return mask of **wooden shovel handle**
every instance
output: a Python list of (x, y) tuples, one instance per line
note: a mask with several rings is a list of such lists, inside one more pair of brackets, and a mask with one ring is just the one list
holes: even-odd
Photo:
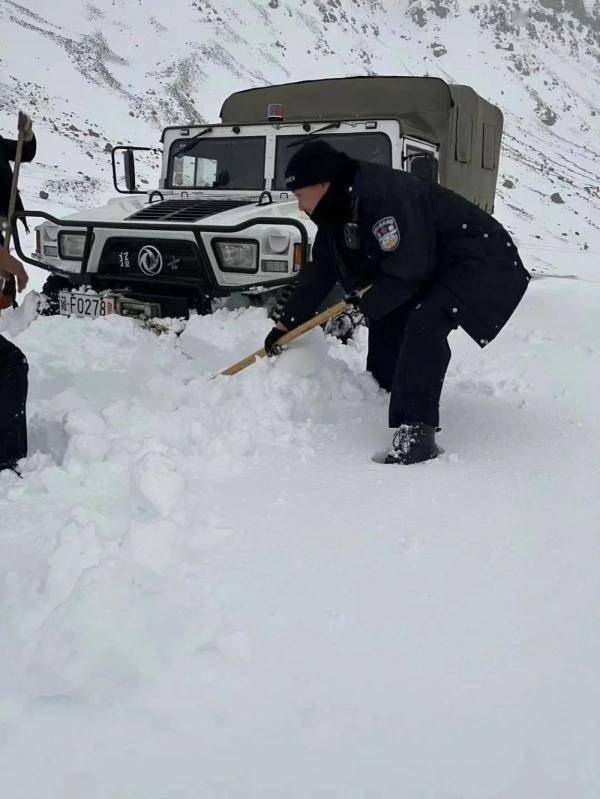
[[(340, 302), (308, 320), (308, 321), (286, 333), (277, 341), (277, 345), (284, 345), (289, 343), (303, 334), (327, 321), (332, 317), (344, 311), (348, 308), (344, 302)], [(267, 354), (265, 348), (263, 347), (220, 373), (222, 375), (234, 375), (254, 363), (257, 358), (264, 358)]]

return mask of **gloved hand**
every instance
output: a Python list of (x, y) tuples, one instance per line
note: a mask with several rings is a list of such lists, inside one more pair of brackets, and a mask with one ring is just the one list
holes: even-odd
[(24, 141), (27, 142), (31, 141), (33, 138), (32, 122), (31, 117), (23, 112), (19, 111), (18, 122), (18, 130), (23, 131), (24, 135)]
[(264, 347), (268, 356), (271, 357), (278, 355), (283, 348), (276, 343), (287, 331), (274, 326), (267, 336), (264, 343)]
[(354, 309), (358, 309), (361, 297), (358, 291), (354, 291), (344, 295), (343, 300), (346, 305), (350, 308)]
[(364, 312), (361, 306), (361, 302), (363, 298), (370, 290), (371, 286), (369, 286), (363, 289), (358, 289), (349, 293), (345, 295), (343, 299), (348, 308), (360, 310), (364, 313)]

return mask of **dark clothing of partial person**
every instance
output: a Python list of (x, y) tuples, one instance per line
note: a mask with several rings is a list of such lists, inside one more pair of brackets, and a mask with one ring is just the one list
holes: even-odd
[(456, 193), (414, 175), (375, 164), (353, 161), (341, 153), (340, 172), (310, 216), (318, 227), (312, 259), (300, 269), (298, 285), (283, 310), (280, 320), (286, 328), (293, 328), (311, 317), (337, 281), (348, 294), (371, 284), (359, 304), (368, 319), (369, 335), (367, 367), (381, 386), (391, 391), (390, 427), (419, 422), (439, 427), (439, 400), (450, 356), (447, 334), (460, 325), (482, 348), (493, 340), (507, 322), (523, 296), (530, 277), (509, 234), (496, 219)]
[[(17, 141), (12, 139), (6, 139), (0, 136), (0, 217), (7, 217), (9, 208), (10, 193), (12, 182), (13, 172), (9, 162), (15, 160), (17, 147)], [(21, 158), (22, 162), (31, 162), (35, 157), (37, 146), (35, 136), (30, 141), (23, 142), (22, 154)], [(17, 193), (15, 209), (17, 211), (23, 210), (23, 204), (19, 193)]]
[[(0, 470), (14, 467), (27, 453), (26, 403), (28, 386), (28, 368), (27, 361), (21, 350), (2, 336), (0, 336)], [(16, 156), (17, 141), (0, 137), (0, 217), (8, 217), (13, 172), (9, 162), (14, 160)], [(36, 152), (36, 141), (34, 136), (30, 141), (23, 142), (22, 161), (27, 162), (33, 160)], [(7, 280), (3, 291), (14, 301), (15, 291), (15, 280)], [(23, 206), (20, 196), (17, 192), (15, 210), (22, 210)], [(0, 246), (4, 246), (4, 238), (0, 232)]]
[(28, 384), (28, 366), (24, 355), (16, 346), (0, 335), (0, 470), (7, 468), (13, 468), (20, 459), (27, 455), (26, 403)]

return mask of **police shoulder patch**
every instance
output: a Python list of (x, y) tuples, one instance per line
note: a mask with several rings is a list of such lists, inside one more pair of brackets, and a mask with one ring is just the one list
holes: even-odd
[(373, 226), (372, 231), (382, 251), (388, 253), (394, 251), (399, 246), (400, 240), (400, 235), (397, 223), (393, 216), (387, 216), (377, 221)]

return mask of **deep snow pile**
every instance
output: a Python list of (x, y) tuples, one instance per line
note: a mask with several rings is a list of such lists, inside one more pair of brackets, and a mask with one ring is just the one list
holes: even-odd
[(387, 399), (364, 370), (366, 330), (348, 347), (313, 331), (274, 362), (261, 362), (233, 378), (208, 378), (258, 345), (270, 325), (261, 309), (220, 310), (211, 317), (193, 318), (181, 336), (153, 334), (127, 319), (83, 320), (36, 317), (32, 294), (23, 308), (0, 318), (0, 330), (25, 350), (30, 361), (30, 454), (22, 479), (0, 475), (0, 640), (0, 771), (3, 797), (56, 799), (195, 799), (207, 797), (410, 797), (444, 799), (596, 797), (600, 791), (598, 740), (600, 635), (597, 627), (599, 498), (600, 284), (591, 280), (536, 279), (506, 332), (482, 353), (460, 330), (451, 337), (454, 354), (444, 396), (441, 460), (407, 469), (377, 465), (369, 456), (388, 445)]

